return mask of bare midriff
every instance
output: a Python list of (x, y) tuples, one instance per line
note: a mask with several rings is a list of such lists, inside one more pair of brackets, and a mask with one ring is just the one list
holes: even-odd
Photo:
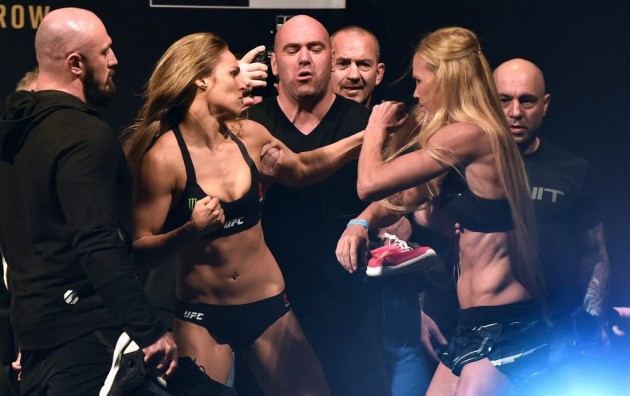
[(515, 277), (511, 265), (508, 249), (511, 232), (483, 233), (466, 230), (459, 236), (460, 253), (459, 258), (459, 266), (460, 272), (457, 287), (457, 291), (460, 308), (464, 309), (479, 306), (493, 306), (510, 304), (530, 299), (530, 295), (524, 287)]
[(260, 221), (254, 227), (226, 237), (215, 239), (210, 241), (202, 239), (189, 247), (178, 255), (177, 274), (177, 299), (187, 302), (226, 305), (243, 304), (261, 300), (278, 294), (284, 290), (284, 281), (280, 270), (274, 258), (265, 243)]

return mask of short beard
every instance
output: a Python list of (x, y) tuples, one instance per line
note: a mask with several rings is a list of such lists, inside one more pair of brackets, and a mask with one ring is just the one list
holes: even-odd
[(104, 106), (113, 102), (116, 94), (116, 89), (112, 80), (108, 78), (107, 87), (110, 89), (100, 89), (94, 77), (94, 69), (86, 61), (86, 68), (85, 77), (83, 82), (84, 88), (84, 94), (87, 102), (95, 106)]

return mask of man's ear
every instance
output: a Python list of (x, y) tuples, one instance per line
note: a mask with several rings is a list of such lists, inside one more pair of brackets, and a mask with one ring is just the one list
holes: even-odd
[(274, 76), (278, 77), (278, 73), (276, 56), (274, 52), (272, 52), (270, 61), (272, 72)]
[(71, 53), (66, 59), (67, 65), (70, 72), (77, 76), (81, 75), (85, 68), (85, 63), (83, 58), (80, 54), (76, 53)]
[(385, 64), (383, 63), (378, 63), (377, 66), (376, 82), (375, 85), (379, 85), (381, 82), (384, 76), (385, 68)]
[(543, 99), (543, 116), (546, 116), (550, 102), (551, 96), (550, 94), (545, 94), (544, 98)]

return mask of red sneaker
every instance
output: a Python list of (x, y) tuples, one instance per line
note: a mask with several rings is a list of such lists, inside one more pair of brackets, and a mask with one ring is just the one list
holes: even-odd
[(401, 273), (407, 273), (428, 271), (441, 261), (433, 249), (429, 247), (422, 247), (412, 248), (406, 242), (399, 239), (394, 235), (385, 233), (384, 236), (389, 239), (388, 243), (371, 251), (372, 257), (369, 261), (366, 271), (366, 275), (373, 277), (394, 275)]

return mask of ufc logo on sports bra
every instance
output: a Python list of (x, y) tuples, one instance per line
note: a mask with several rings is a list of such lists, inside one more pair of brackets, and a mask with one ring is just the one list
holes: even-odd
[(195, 319), (200, 321), (203, 319), (204, 313), (189, 311), (185, 311), (184, 314), (184, 318), (189, 319)]
[(233, 219), (226, 222), (223, 227), (225, 229), (227, 229), (237, 225), (242, 225), (244, 217), (240, 217), (240, 218)]
[(549, 188), (539, 187), (532, 187), (532, 191), (531, 196), (532, 200), (537, 200), (541, 201), (545, 200), (549, 200), (553, 203), (557, 203), (559, 197), (564, 195), (564, 192), (559, 190)]

